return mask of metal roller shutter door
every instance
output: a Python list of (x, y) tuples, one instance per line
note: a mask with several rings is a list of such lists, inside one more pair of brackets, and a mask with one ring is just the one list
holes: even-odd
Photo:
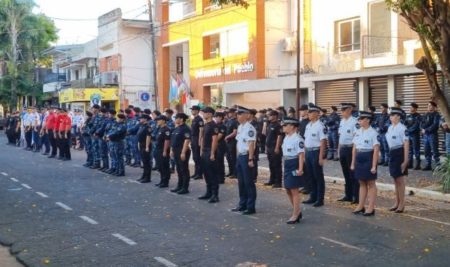
[(316, 83), (316, 88), (315, 103), (322, 108), (326, 108), (329, 112), (331, 110), (331, 106), (335, 105), (336, 106), (343, 102), (351, 102), (357, 104), (357, 88), (358, 86), (357, 79), (346, 79), (348, 80), (325, 81)]
[(388, 81), (387, 77), (376, 77), (374, 78), (369, 78), (369, 104), (370, 106), (374, 106), (378, 109), (381, 104), (384, 103), (388, 103), (387, 99), (388, 97)]
[[(427, 112), (427, 105), (431, 98), (431, 90), (429, 87), (428, 82), (426, 78), (423, 74), (417, 74), (413, 75), (405, 75), (395, 76), (395, 98), (403, 101), (403, 105), (402, 107), (407, 113), (411, 103), (416, 102), (419, 106), (419, 113), (424, 114)], [(441, 153), (444, 153), (445, 147), (444, 134), (442, 130), (439, 130), (439, 149)], [(438, 81), (441, 81), (441, 85), (444, 85), (441, 73), (438, 76)], [(443, 89), (448, 93), (449, 89), (447, 85)], [(421, 142), (422, 151), (423, 153), (423, 145)]]

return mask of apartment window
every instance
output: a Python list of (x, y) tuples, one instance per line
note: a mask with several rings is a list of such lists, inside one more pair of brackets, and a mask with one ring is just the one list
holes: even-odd
[(368, 50), (367, 52), (371, 55), (387, 53), (391, 51), (392, 44), (391, 29), (391, 12), (384, 1), (380, 2), (375, 2), (369, 3), (369, 29)]
[(112, 69), (112, 57), (109, 57), (105, 60), (107, 60), (107, 71), (111, 71)]
[(248, 38), (248, 28), (246, 25), (241, 27), (235, 28), (225, 31), (220, 34), (220, 52), (221, 57), (223, 57), (241, 54), (248, 53), (249, 49)]
[(338, 40), (337, 45), (337, 49), (339, 53), (351, 52), (360, 50), (360, 39), (361, 41), (360, 32), (360, 21), (359, 17), (354, 19), (345, 20), (337, 22), (337, 32), (338, 30), (337, 36)]
[(209, 35), (203, 37), (204, 49), (204, 59), (207, 59), (219, 57), (224, 57), (242, 54), (248, 53), (249, 49), (248, 36), (248, 29), (247, 25), (225, 30), (219, 33)]

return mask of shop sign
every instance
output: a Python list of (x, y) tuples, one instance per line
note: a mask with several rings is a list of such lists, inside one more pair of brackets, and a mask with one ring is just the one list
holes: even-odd
[(90, 102), (91, 108), (93, 105), (97, 105), (101, 106), (101, 102), (102, 96), (99, 94), (94, 94), (93, 95), (92, 94), (90, 98)]
[(202, 69), (195, 71), (195, 78), (200, 79), (198, 78), (203, 78), (218, 77), (224, 75), (231, 75), (243, 73), (252, 72), (254, 71), (254, 64), (248, 61), (247, 62), (240, 64), (241, 63), (235, 64), (227, 65), (223, 68), (206, 69)]

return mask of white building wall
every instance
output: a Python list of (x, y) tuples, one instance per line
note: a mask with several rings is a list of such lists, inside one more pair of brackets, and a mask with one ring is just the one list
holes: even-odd
[[(279, 75), (295, 73), (296, 67), (296, 51), (288, 52), (283, 52), (283, 42), (285, 38), (292, 38), (292, 40), (296, 40), (296, 0), (288, 0), (284, 1), (272, 0), (265, 1), (265, 24), (266, 29), (265, 34), (265, 45), (266, 67), (266, 76), (271, 77), (275, 77)], [(303, 53), (303, 46), (300, 46), (301, 50), (301, 56)], [(303, 57), (301, 57), (301, 66), (303, 66)]]
[(320, 0), (312, 0), (311, 15), (312, 59), (313, 68), (320, 73), (339, 72), (345, 72), (359, 70), (360, 66), (361, 53), (359, 51), (340, 54), (335, 54), (335, 22), (349, 18), (360, 17), (361, 36), (367, 35), (367, 24), (368, 4), (372, 0), (342, 0), (338, 1)]

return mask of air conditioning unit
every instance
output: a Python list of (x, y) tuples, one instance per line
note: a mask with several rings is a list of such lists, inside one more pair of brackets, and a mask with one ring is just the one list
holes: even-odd
[(94, 77), (94, 84), (97, 85), (117, 85), (119, 84), (118, 79), (118, 73), (116, 72), (105, 72), (99, 74)]
[(89, 68), (97, 66), (96, 65), (96, 59), (89, 59), (87, 65)]
[(287, 37), (282, 40), (282, 52), (292, 52), (296, 51), (296, 47), (297, 47), (296, 43), (296, 39), (293, 37)]

